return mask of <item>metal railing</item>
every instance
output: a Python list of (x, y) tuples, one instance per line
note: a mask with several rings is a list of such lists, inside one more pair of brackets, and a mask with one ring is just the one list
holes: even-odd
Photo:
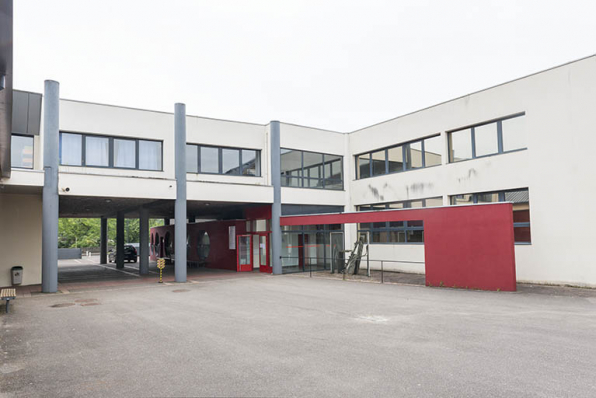
[[(330, 257), (304, 256), (282, 256), (282, 269), (287, 266), (283, 266), (283, 259), (292, 259), (298, 261), (303, 260), (304, 264), (291, 265), (298, 268), (298, 271), (288, 273), (304, 273), (308, 272), (310, 277), (312, 278), (314, 272), (329, 272), (333, 274), (343, 275), (345, 280), (346, 262), (345, 254), (349, 254), (351, 252), (345, 252), (343, 259), (334, 259)], [(404, 271), (385, 271), (385, 264), (389, 263), (396, 264), (411, 264), (424, 265), (425, 261), (420, 261), (376, 259), (370, 259), (367, 251), (367, 255), (362, 257), (361, 260), (366, 256), (366, 277), (371, 278), (371, 263), (376, 263), (380, 264), (380, 269), (372, 270), (373, 271), (380, 271), (380, 283), (385, 283), (385, 272), (395, 273)], [(341, 261), (342, 265), (342, 269), (335, 269), (333, 265), (333, 261)], [(313, 272), (313, 264), (317, 268)], [(355, 276), (365, 276), (358, 274), (352, 274)], [(318, 269), (321, 265), (324, 269)]]

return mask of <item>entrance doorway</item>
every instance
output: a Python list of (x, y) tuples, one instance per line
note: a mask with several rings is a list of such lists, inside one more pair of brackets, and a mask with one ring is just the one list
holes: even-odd
[(272, 272), (270, 248), (270, 233), (254, 233), (250, 235), (237, 235), (237, 259), (238, 257), (237, 268), (237, 272), (249, 272), (257, 269), (261, 272), (270, 273)]

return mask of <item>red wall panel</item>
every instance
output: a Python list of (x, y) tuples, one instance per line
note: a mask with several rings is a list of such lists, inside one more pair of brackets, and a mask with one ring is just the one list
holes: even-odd
[(479, 205), (365, 212), (283, 217), (280, 225), (336, 224), (420, 220), (424, 220), (425, 248), (425, 262), (426, 284), (436, 286), (462, 287), (474, 289), (516, 291), (516, 283), (512, 203), (496, 203)]

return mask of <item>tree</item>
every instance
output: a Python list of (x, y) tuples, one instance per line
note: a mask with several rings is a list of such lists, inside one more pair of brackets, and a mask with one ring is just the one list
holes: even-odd
[[(61, 218), (59, 221), (59, 248), (91, 248), (100, 246), (100, 240), (101, 224), (100, 219), (94, 218)], [(137, 243), (140, 241), (139, 236), (139, 219), (125, 219), (125, 243)], [(108, 245), (115, 245), (116, 241), (116, 219), (108, 219)], [(149, 219), (149, 228), (163, 225), (163, 219)]]

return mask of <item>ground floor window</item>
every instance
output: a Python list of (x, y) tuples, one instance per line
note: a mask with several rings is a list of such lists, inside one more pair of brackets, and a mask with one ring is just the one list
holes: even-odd
[(458, 205), (482, 203), (513, 202), (514, 239), (516, 244), (531, 244), (530, 212), (529, 197), (529, 191), (527, 187), (523, 189), (509, 190), (503, 191), (474, 193), (450, 196), (451, 205)]
[(282, 273), (303, 272), (322, 270), (330, 270), (337, 266), (337, 261), (343, 261), (344, 242), (343, 235), (343, 224), (333, 224), (331, 225), (291, 226), (282, 227)]

